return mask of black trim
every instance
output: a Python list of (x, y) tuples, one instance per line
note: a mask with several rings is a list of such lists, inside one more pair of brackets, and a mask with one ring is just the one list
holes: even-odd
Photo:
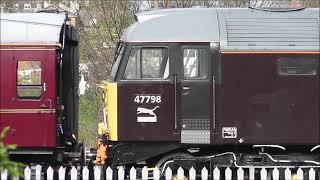
[[(171, 151), (179, 148), (183, 146), (180, 144), (175, 144), (163, 142), (130, 142), (126, 143), (126, 142), (121, 143), (121, 142), (110, 146), (108, 152), (108, 163), (112, 164), (112, 166), (115, 166), (125, 164), (131, 164), (150, 159), (151, 158)], [(106, 143), (109, 144), (113, 142), (111, 142)]]

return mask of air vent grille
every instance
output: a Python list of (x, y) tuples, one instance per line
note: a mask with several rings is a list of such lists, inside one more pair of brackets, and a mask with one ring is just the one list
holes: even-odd
[(228, 46), (306, 46), (304, 47), (313, 46), (319, 46), (319, 24), (318, 19), (314, 18), (278, 18), (231, 18), (227, 19), (227, 38)]

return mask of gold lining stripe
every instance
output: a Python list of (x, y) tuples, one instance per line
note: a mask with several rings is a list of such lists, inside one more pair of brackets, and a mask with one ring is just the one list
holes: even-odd
[(221, 51), (222, 54), (320, 54), (320, 51)]
[(4, 50), (11, 50), (15, 51), (26, 50), (39, 51), (46, 51), (44, 50), (53, 51), (57, 50), (55, 49), (23, 49), (19, 48), (15, 49), (14, 48), (12, 49), (0, 49), (1, 51)]
[(0, 109), (0, 113), (55, 113), (56, 111), (56, 109)]
[(25, 46), (33, 48), (40, 47), (54, 46), (55, 47), (62, 47), (61, 43), (0, 43), (0, 46)]

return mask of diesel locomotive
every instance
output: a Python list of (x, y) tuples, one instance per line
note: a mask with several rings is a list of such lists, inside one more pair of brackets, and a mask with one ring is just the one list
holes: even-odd
[(78, 142), (78, 69), (79, 65), (78, 40), (78, 35), (75, 18), (69, 17), (67, 14), (54, 12), (50, 13), (43, 12), (41, 13), (29, 13), (1, 14), (0, 74), (1, 80), (0, 92), (1, 96), (0, 111), (0, 129), (9, 126), (9, 131), (3, 143), (16, 144), (18, 148), (14, 151), (10, 151), (10, 154), (13, 159), (26, 162), (43, 161), (59, 161), (72, 160), (83, 161), (84, 150), (82, 144)]
[(117, 166), (125, 165), (152, 165), (162, 168), (170, 166), (195, 167), (201, 164), (211, 167), (225, 167), (229, 166), (246, 167), (320, 167), (320, 118), (319, 31), (319, 8), (285, 9), (221, 8), (188, 8), (186, 9), (170, 9), (149, 11), (136, 14), (136, 22), (126, 29), (118, 45), (110, 77), (100, 85), (104, 88), (105, 116), (104, 123), (100, 125), (99, 133), (103, 135), (99, 142), (97, 161)]

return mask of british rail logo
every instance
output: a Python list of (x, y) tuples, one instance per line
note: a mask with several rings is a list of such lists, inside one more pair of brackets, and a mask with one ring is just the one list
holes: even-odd
[(160, 107), (158, 106), (154, 107), (153, 109), (149, 109), (140, 107), (137, 108), (137, 122), (157, 122), (157, 116), (154, 111)]

